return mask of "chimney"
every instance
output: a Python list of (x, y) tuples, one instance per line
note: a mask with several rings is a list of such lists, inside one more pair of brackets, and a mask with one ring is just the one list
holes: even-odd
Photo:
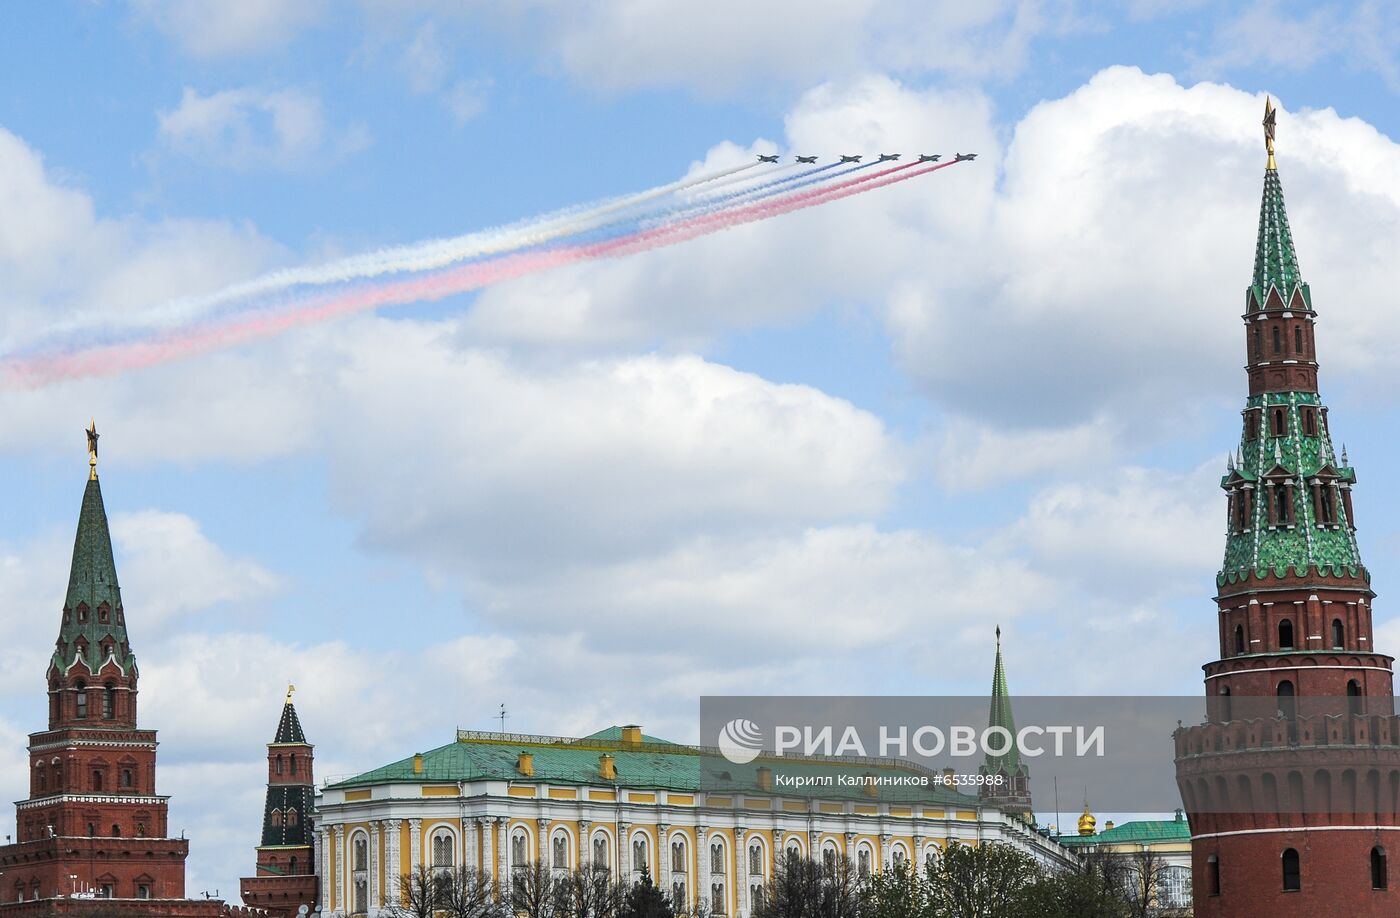
[(599, 763), (599, 774), (602, 779), (607, 780), (616, 780), (617, 776), (615, 765), (615, 761), (612, 755), (604, 753), (600, 756)]
[(533, 755), (527, 752), (522, 752), (518, 754), (517, 769), (520, 774), (527, 777), (534, 776)]
[(639, 747), (642, 743), (642, 730), (640, 726), (636, 725), (627, 725), (622, 727), (622, 743), (624, 747)]
[(945, 768), (943, 771), (943, 784), (947, 787), (953, 787), (955, 783), (955, 769), (951, 768)]
[(879, 797), (879, 789), (875, 780), (875, 776), (867, 772), (862, 777), (864, 781), (864, 785), (863, 789), (866, 796), (875, 797)]
[(413, 768), (414, 774), (419, 775), (423, 774), (423, 757), (421, 753), (414, 754), (413, 763)]
[(757, 769), (757, 785), (759, 789), (767, 791), (773, 789), (773, 772), (771, 768), (764, 766)]
[(1114, 828), (1115, 824), (1112, 820), (1106, 822), (1104, 830), (1106, 832), (1110, 831)]

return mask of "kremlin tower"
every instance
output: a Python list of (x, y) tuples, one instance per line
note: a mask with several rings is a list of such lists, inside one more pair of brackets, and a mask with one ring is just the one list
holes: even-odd
[(318, 885), (313, 854), (311, 813), (314, 803), (313, 746), (307, 742), (292, 701), (293, 687), (289, 687), (274, 738), (268, 745), (268, 782), (261, 841), (256, 850), (256, 875), (240, 880), (241, 897), (245, 905), (259, 908), (275, 915), (294, 916), (303, 904), (309, 911), (316, 905)]
[(1207, 722), (1176, 731), (1177, 778), (1191, 829), (1195, 916), (1241, 918), (1344, 914), (1357, 918), (1400, 915), (1400, 877), (1391, 883), (1388, 855), (1400, 850), (1400, 723), (1394, 715), (1391, 658), (1373, 647), (1371, 580), (1358, 552), (1353, 494), (1358, 475), (1332, 440), (1328, 410), (1319, 396), (1314, 302), (1299, 269), (1274, 156), (1274, 108), (1266, 102), (1265, 130), (1268, 153), (1255, 263), (1243, 314), (1249, 388), (1240, 439), (1221, 484), (1227, 495), (1226, 555), (1217, 582), (1219, 659), (1205, 665)]
[(138, 727), (138, 667), (129, 641), (127, 623), (97, 471), (97, 432), (94, 425), (87, 431), (90, 472), (82, 502), (57, 641), (46, 672), (48, 729), (29, 735), (29, 795), (17, 804), (17, 841), (0, 848), (0, 915), (93, 914), (131, 916), (217, 916), (224, 905), (218, 900), (184, 900), (186, 840), (169, 836), (166, 797), (156, 793), (156, 731)]

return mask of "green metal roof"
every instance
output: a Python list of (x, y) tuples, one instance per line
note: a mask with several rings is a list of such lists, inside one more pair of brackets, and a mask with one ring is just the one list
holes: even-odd
[(1128, 822), (1091, 836), (1062, 836), (1057, 839), (1061, 844), (1069, 846), (1128, 844), (1140, 844), (1189, 842), (1191, 837), (1189, 823), (1179, 814), (1174, 820), (1149, 820)]
[[(867, 795), (863, 787), (838, 785), (805, 790), (760, 789), (759, 769), (766, 766), (787, 775), (806, 776), (849, 774), (913, 774), (917, 770), (892, 761), (860, 763), (836, 759), (762, 758), (746, 765), (733, 765), (714, 751), (646, 736), (639, 745), (621, 742), (621, 727), (613, 727), (580, 739), (460, 732), (458, 741), (421, 753), (421, 771), (416, 771), (413, 755), (328, 786), (337, 789), (396, 783), (452, 783), (477, 780), (507, 780), (517, 784), (612, 786), (630, 789), (722, 793), (732, 792), (794, 797), (806, 795), (830, 799), (846, 798), (868, 802), (926, 802), (961, 808), (976, 808), (978, 799), (941, 786), (880, 786), (877, 798)], [(599, 774), (601, 754), (613, 756), (617, 779), (605, 780)], [(522, 775), (517, 766), (521, 752), (533, 755), (533, 775)]]
[[(135, 661), (129, 649), (108, 523), (98, 480), (93, 476), (86, 484), (76, 533), (59, 641), (52, 662), (61, 671), (67, 670), (78, 658), (79, 637), (87, 647), (86, 662), (94, 672), (104, 663), (100, 648), (104, 641), (111, 643), (116, 661), (123, 671), (129, 672)], [(86, 606), (86, 614), (80, 614), (79, 606)], [(102, 621), (105, 606), (106, 622)]]

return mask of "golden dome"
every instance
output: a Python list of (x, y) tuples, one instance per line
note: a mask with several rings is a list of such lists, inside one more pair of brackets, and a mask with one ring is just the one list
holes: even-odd
[(1095, 834), (1097, 821), (1090, 811), (1087, 801), (1086, 801), (1083, 814), (1078, 818), (1078, 834), (1081, 836), (1091, 836)]

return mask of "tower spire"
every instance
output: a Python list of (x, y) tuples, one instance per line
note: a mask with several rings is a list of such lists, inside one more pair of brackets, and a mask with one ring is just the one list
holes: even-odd
[[(996, 629), (996, 650), (994, 672), (988, 726), (1004, 728), (1014, 739), (1016, 732), (1012, 704), (1007, 682), (1001, 649), (1001, 630), (998, 625)], [(986, 763), (990, 772), (994, 774), (1001, 770), (1005, 770), (1009, 774), (1015, 773), (1020, 765), (1019, 751), (1013, 742), (1010, 749), (1004, 754), (997, 756), (988, 754)]]
[(89, 480), (97, 480), (97, 471), (98, 441), (100, 436), (97, 431), (94, 418), (90, 422), (90, 426), (85, 431), (87, 438), (87, 446), (89, 457), (90, 475)]
[(1267, 163), (1266, 168), (1270, 171), (1276, 171), (1275, 151), (1274, 147), (1275, 137), (1276, 110), (1270, 97), (1266, 95), (1265, 115), (1262, 123), (1264, 128)]

